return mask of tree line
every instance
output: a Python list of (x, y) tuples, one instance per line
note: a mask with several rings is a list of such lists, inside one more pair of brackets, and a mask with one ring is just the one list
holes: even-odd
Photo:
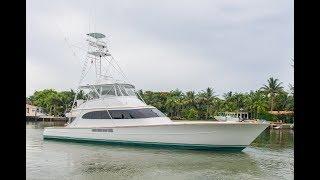
[[(212, 88), (209, 87), (199, 92), (192, 91), (184, 92), (178, 89), (167, 92), (144, 91), (140, 90), (137, 92), (144, 101), (148, 104), (154, 106), (171, 118), (174, 119), (203, 120), (214, 119), (214, 116), (221, 112), (226, 112), (245, 111), (251, 114), (252, 118), (272, 120), (276, 120), (280, 119), (288, 122), (292, 122), (294, 116), (288, 115), (278, 117), (267, 112), (269, 111), (294, 111), (294, 97), (293, 86), (289, 84), (289, 92), (286, 92), (283, 87), (281, 82), (277, 79), (273, 78), (269, 78), (266, 84), (257, 90), (243, 93), (235, 92), (228, 92), (224, 94), (222, 98), (218, 97)], [(27, 98), (32, 104), (43, 108), (46, 113), (57, 116), (62, 116), (66, 111), (71, 109), (71, 108), (75, 94), (74, 90), (58, 92), (52, 89), (46, 89), (41, 91), (37, 91), (32, 95)], [(85, 98), (86, 95), (81, 91), (78, 97)]]

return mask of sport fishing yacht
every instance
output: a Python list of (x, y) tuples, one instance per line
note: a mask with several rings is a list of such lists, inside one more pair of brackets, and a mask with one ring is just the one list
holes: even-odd
[[(121, 74), (125, 77), (120, 67), (116, 63), (107, 48), (104, 35), (100, 33), (89, 33), (87, 41), (89, 46), (86, 59), (94, 65), (97, 79), (93, 84), (80, 85), (75, 97), (72, 108), (65, 116), (70, 119), (65, 127), (48, 127), (44, 129), (43, 136), (46, 139), (53, 139), (77, 141), (89, 141), (130, 145), (157, 146), (167, 146), (177, 148), (209, 150), (231, 150), (240, 151), (250, 144), (258, 135), (268, 127), (269, 123), (253, 122), (225, 122), (203, 121), (186, 121), (174, 122), (155, 107), (146, 104), (136, 91), (135, 86), (124, 80), (116, 80), (112, 76), (102, 73), (101, 67), (103, 61), (107, 62)], [(84, 70), (80, 82), (88, 71)], [(91, 69), (86, 66), (86, 69)]]

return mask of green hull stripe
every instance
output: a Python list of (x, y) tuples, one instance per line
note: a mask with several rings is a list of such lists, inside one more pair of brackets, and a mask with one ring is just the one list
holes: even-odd
[(132, 141), (111, 140), (96, 139), (84, 138), (78, 138), (59, 136), (47, 136), (43, 135), (44, 139), (60, 140), (65, 141), (82, 142), (89, 143), (87, 142), (96, 143), (116, 144), (125, 145), (129, 145), (148, 147), (162, 147), (173, 148), (184, 149), (205, 150), (209, 150), (220, 151), (218, 150), (225, 151), (241, 151), (247, 146), (239, 145), (212, 145), (192, 144), (188, 144), (168, 143), (152, 142)]

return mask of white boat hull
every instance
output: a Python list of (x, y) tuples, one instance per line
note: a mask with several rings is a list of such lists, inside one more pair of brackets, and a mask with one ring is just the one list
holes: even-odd
[(45, 139), (55, 139), (81, 141), (90, 141), (112, 143), (132, 144), (137, 145), (156, 145), (176, 147), (180, 147), (188, 149), (211, 149), (238, 150), (240, 151), (250, 144), (261, 132), (267, 128), (269, 124), (263, 123), (234, 123), (212, 122), (208, 122), (204, 123), (175, 123), (164, 125), (131, 126), (113, 127), (100, 127), (96, 128), (92, 127), (88, 128), (72, 128), (64, 127), (46, 128), (43, 134)]

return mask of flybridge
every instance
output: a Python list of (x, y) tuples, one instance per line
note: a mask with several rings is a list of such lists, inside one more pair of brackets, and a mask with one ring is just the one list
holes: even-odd
[[(133, 96), (138, 97), (143, 101), (139, 94), (135, 90), (135, 86), (129, 83), (128, 84), (128, 79), (116, 61), (112, 56), (108, 49), (107, 42), (103, 39), (106, 37), (104, 34), (95, 32), (86, 34), (87, 36), (86, 40), (88, 47), (86, 56), (82, 70), (78, 89), (74, 99), (72, 107), (74, 108), (76, 102), (81, 101), (82, 103), (77, 103), (77, 105), (81, 104), (85, 102), (89, 100), (96, 99), (100, 99), (102, 100), (106, 97)], [(89, 71), (94, 69), (96, 80), (88, 84), (82, 82), (89, 72)], [(113, 76), (115, 75), (120, 75), (120, 79)], [(113, 74), (112, 72), (119, 73), (117, 74)]]

